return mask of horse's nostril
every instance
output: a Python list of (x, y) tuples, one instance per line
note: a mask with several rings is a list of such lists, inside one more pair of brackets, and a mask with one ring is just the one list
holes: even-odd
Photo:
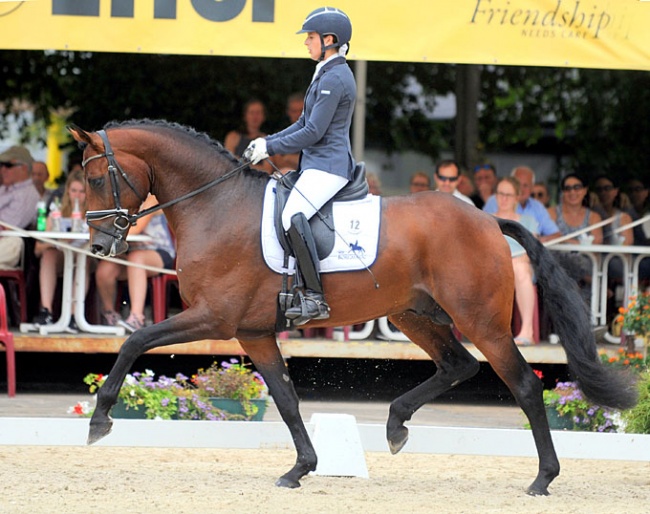
[(105, 250), (103, 246), (98, 244), (92, 244), (90, 248), (91, 253), (96, 254), (94, 255), (106, 256), (106, 254)]

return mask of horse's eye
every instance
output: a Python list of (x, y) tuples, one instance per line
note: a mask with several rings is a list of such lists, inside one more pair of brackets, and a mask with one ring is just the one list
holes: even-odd
[(88, 181), (89, 186), (93, 189), (99, 189), (103, 187), (105, 182), (104, 177), (99, 177), (97, 178), (89, 178)]

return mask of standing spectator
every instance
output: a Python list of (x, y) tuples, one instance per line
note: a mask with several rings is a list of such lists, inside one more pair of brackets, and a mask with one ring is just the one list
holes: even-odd
[(621, 209), (621, 203), (620, 190), (614, 178), (604, 175), (599, 175), (594, 182), (594, 190), (598, 196), (600, 206), (596, 207), (595, 209), (603, 219), (614, 217), (614, 221), (610, 224), (604, 226), (603, 231), (603, 242), (606, 244), (616, 244), (631, 245), (634, 239), (632, 227), (620, 232), (614, 232), (623, 225), (627, 225), (631, 223), (632, 219), (631, 215)]
[(372, 172), (368, 172), (366, 175), (366, 180), (368, 184), (370, 194), (381, 196), (381, 182), (379, 178), (376, 174)]
[[(251, 141), (260, 137), (266, 137), (265, 133), (260, 130), (266, 119), (266, 108), (262, 101), (257, 99), (251, 99), (243, 106), (242, 124), (238, 129), (228, 132), (225, 138), (224, 147), (238, 157), (241, 157)], [(273, 171), (270, 165), (267, 161), (262, 161), (252, 167), (268, 172)]]
[[(517, 346), (527, 346), (534, 343), (534, 327), (535, 291), (533, 283), (533, 270), (529, 259), (523, 247), (511, 237), (506, 236), (513, 258), (513, 268), (515, 279), (515, 300), (521, 319), (521, 329), (514, 339)], [(498, 182), (496, 190), (497, 211), (495, 217), (517, 221), (536, 236), (538, 223), (532, 216), (516, 212), (520, 191), (519, 181), (514, 177), (505, 177)]]
[[(287, 100), (286, 114), (290, 124), (296, 123), (300, 118), (303, 113), (304, 105), (304, 95), (298, 92), (290, 95)], [(282, 154), (276, 154), (271, 159), (275, 165), (283, 174), (290, 170), (299, 170), (299, 163), (300, 153)]]
[(531, 197), (543, 204), (547, 209), (551, 206), (550, 203), (550, 195), (546, 184), (542, 183), (537, 183), (533, 185)]
[(470, 198), (478, 208), (482, 209), (490, 196), (494, 195), (497, 184), (497, 175), (495, 166), (489, 163), (487, 164), (479, 165), (474, 168), (474, 182), (476, 191)]
[[(524, 166), (518, 166), (512, 170), (511, 175), (519, 180), (520, 186), (520, 191), (519, 204), (517, 207), (517, 214), (528, 214), (535, 218), (538, 223), (540, 241), (545, 242), (560, 236), (560, 231), (541, 202), (531, 198), (532, 189), (535, 182), (535, 173), (530, 167)], [(495, 196), (491, 196), (486, 203), (482, 210), (488, 213), (494, 214), (497, 208)]]
[[(36, 325), (48, 325), (53, 323), (53, 304), (57, 281), (63, 270), (63, 254), (57, 246), (45, 242), (37, 241), (35, 245), (35, 256), (40, 258), (40, 269), (39, 273), (40, 285), (40, 297), (41, 305), (39, 312), (34, 321)], [(82, 219), (85, 219), (86, 206), (85, 179), (83, 171), (78, 170), (70, 173), (66, 182), (62, 199), (60, 213), (61, 231), (65, 232), (71, 230), (71, 214), (77, 201), (82, 214)], [(67, 331), (71, 333), (78, 333), (78, 328), (73, 315)], [(81, 240), (74, 240), (69, 243), (78, 247), (86, 246), (88, 242)], [(91, 269), (89, 265), (86, 270), (86, 285), (88, 289)], [(49, 216), (47, 222), (47, 230), (52, 230), (52, 217)], [(83, 222), (82, 231), (88, 233), (88, 225)], [(74, 313), (74, 303), (72, 308)]]
[[(147, 292), (147, 278), (156, 275), (156, 272), (133, 266), (123, 266), (111, 261), (102, 260), (98, 264), (95, 277), (98, 291), (102, 306), (102, 317), (104, 322), (109, 325), (121, 325), (131, 332), (143, 327), (145, 323), (144, 310)], [(174, 265), (175, 249), (171, 234), (165, 217), (162, 211), (156, 211), (138, 220), (137, 224), (130, 229), (131, 234), (144, 234), (152, 237), (152, 242), (130, 242), (126, 257), (129, 262), (159, 268), (172, 269)], [(120, 314), (114, 310), (115, 306), (118, 280), (127, 280), (130, 302), (130, 314), (126, 320), (122, 320)], [(156, 197), (150, 194), (140, 208), (144, 210), (157, 204)]]
[[(13, 146), (0, 154), (0, 172), (2, 176), (2, 185), (0, 189), (0, 221), (6, 222), (19, 228), (26, 229), (34, 224), (37, 212), (36, 207), (40, 196), (31, 178), (31, 168), (34, 161), (29, 151), (24, 146)], [(24, 246), (23, 237), (0, 237), (0, 268), (8, 269), (18, 267)], [(4, 228), (0, 225), (0, 230)]]
[(457, 186), (460, 174), (459, 164), (452, 160), (443, 160), (437, 164), (434, 179), (437, 187), (436, 191), (438, 191), (451, 194), (456, 197), (467, 203), (474, 205), (474, 203), (469, 198), (458, 191)]
[(422, 171), (417, 171), (411, 175), (409, 187), (409, 193), (413, 194), (422, 191), (427, 191), (431, 189), (431, 182), (428, 174)]

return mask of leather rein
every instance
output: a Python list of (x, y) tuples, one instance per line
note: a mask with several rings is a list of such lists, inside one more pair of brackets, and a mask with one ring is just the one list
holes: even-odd
[[(85, 171), (86, 164), (96, 159), (107, 158), (108, 170), (115, 207), (111, 209), (90, 211), (86, 211), (86, 219), (89, 226), (98, 231), (108, 235), (119, 241), (125, 240), (126, 233), (130, 227), (136, 224), (137, 220), (154, 212), (168, 207), (197, 195), (214, 186), (229, 179), (250, 163), (246, 162), (230, 171), (226, 174), (207, 183), (195, 190), (163, 204), (157, 204), (136, 214), (129, 214), (127, 209), (121, 207), (119, 177), (120, 175), (127, 185), (143, 203), (147, 196), (143, 196), (139, 193), (126, 173), (115, 159), (114, 154), (105, 130), (100, 130), (96, 133), (102, 138), (106, 152), (89, 157), (81, 163)], [(106, 229), (92, 222), (104, 219), (114, 217), (112, 229)]]

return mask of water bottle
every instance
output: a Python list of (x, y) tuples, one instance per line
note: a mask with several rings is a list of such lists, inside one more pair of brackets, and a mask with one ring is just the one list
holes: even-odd
[(36, 229), (39, 231), (45, 231), (47, 227), (47, 211), (45, 202), (42, 200), (37, 202), (37, 220)]
[(81, 211), (79, 207), (79, 200), (75, 199), (74, 203), (74, 207), (71, 216), (71, 232), (83, 232), (83, 223)]
[(61, 216), (62, 216), (58, 201), (58, 199), (51, 203), (50, 211), (51, 231), (56, 232), (61, 232)]

